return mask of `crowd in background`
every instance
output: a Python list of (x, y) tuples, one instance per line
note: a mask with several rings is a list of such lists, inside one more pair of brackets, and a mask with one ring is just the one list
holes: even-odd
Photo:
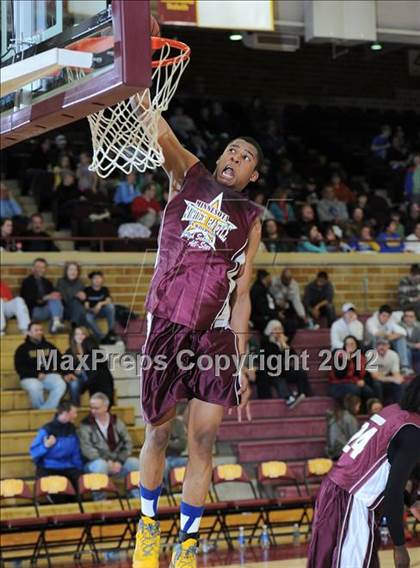
[[(360, 159), (354, 159), (355, 150), (343, 146), (346, 133), (333, 132), (317, 142), (310, 120), (306, 126), (307, 134), (297, 133), (297, 128), (278, 113), (268, 112), (259, 98), (247, 108), (241, 108), (242, 115), (228, 103), (199, 101), (190, 101), (174, 105), (167, 118), (177, 137), (211, 169), (230, 138), (243, 134), (251, 134), (261, 143), (265, 157), (258, 181), (248, 187), (249, 198), (260, 206), (263, 225), (263, 249), (274, 252), (296, 251), (317, 253), (340, 252), (420, 252), (420, 134), (398, 124), (378, 126), (378, 132), (371, 131), (371, 141), (367, 142), (361, 135), (358, 139)], [(38, 213), (29, 217), (4, 182), (1, 186), (1, 245), (2, 249), (39, 251), (58, 250), (46, 231), (42, 212), (51, 210), (54, 222), (53, 230), (69, 229), (74, 237), (85, 237), (85, 242), (78, 242), (77, 247), (90, 246), (89, 237), (111, 236), (123, 239), (156, 239), (163, 211), (168, 199), (168, 181), (163, 171), (112, 177), (104, 181), (90, 171), (91, 155), (73, 139), (70, 130), (68, 135), (59, 134), (52, 138), (37, 139), (27, 143), (30, 154), (23, 170), (14, 171), (13, 147), (9, 152), (7, 176), (18, 179), (22, 196), (31, 193), (37, 203)], [(341, 152), (333, 150), (334, 139), (339, 133), (343, 139), (336, 142), (343, 147)], [(115, 250), (115, 245), (109, 245), (109, 250)]]

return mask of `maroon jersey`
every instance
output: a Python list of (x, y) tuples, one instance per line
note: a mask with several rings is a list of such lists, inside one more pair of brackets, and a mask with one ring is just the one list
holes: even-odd
[(339, 486), (362, 501), (369, 507), (377, 505), (387, 483), (390, 467), (387, 454), (390, 443), (402, 427), (409, 425), (420, 427), (420, 414), (403, 411), (397, 403), (386, 408), (379, 414), (373, 415), (349, 441), (343, 449), (342, 455), (330, 473), (329, 478)]
[(168, 204), (165, 210), (159, 234), (159, 245), (154, 274), (146, 301), (146, 309), (157, 316), (196, 330), (205, 330), (215, 327), (225, 327), (229, 326), (231, 297), (236, 285), (235, 280), (245, 259), (245, 251), (251, 226), (259, 215), (259, 210), (241, 193), (220, 185), (209, 171), (199, 162), (190, 169), (185, 177), (181, 190)]

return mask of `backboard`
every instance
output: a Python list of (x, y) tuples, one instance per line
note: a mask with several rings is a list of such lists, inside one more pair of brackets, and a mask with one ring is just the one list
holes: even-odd
[(1, 0), (1, 60), (2, 86), (0, 103), (1, 117), (1, 148), (6, 147), (77, 120), (128, 97), (151, 85), (150, 9), (148, 0)]

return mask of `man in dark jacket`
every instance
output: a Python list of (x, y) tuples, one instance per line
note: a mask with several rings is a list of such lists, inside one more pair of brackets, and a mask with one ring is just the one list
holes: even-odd
[(40, 321), (51, 320), (51, 333), (56, 333), (63, 330), (62, 320), (64, 311), (60, 293), (55, 290), (52, 283), (45, 276), (48, 266), (46, 260), (42, 258), (38, 258), (34, 260), (32, 267), (32, 274), (25, 278), (22, 282), (20, 295), (26, 302), (32, 318)]
[(315, 320), (317, 320), (323, 315), (327, 317), (328, 327), (330, 327), (336, 318), (335, 308), (333, 303), (334, 289), (330, 281), (326, 272), (322, 271), (317, 274), (316, 279), (311, 282), (306, 286), (304, 294), (304, 303), (305, 307)]
[(83, 464), (80, 449), (80, 445), (74, 424), (77, 417), (77, 408), (70, 401), (64, 401), (59, 404), (54, 419), (50, 422), (41, 427), (31, 445), (30, 450), (30, 454), (37, 467), (36, 474), (37, 478), (51, 475), (60, 475), (68, 478), (76, 490), (78, 479), (83, 470)]
[[(55, 346), (44, 339), (43, 334), (43, 328), (41, 324), (37, 322), (31, 322), (29, 325), (27, 338), (16, 350), (14, 358), (15, 369), (20, 378), (21, 387), (28, 393), (33, 408), (38, 409), (55, 409), (58, 405), (66, 390), (66, 382), (56, 370), (60, 368), (61, 356), (59, 351)], [(48, 391), (48, 398), (44, 401), (44, 390)], [(51, 372), (51, 367), (55, 369)]]
[(23, 241), (23, 250), (31, 252), (59, 252), (60, 250), (55, 244), (50, 235), (45, 230), (45, 226), (43, 216), (35, 212), (31, 217), (31, 219), (28, 230), (23, 235), (23, 236), (32, 238)]

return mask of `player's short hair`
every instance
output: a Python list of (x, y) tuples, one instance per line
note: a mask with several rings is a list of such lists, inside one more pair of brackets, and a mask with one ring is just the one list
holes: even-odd
[(417, 375), (411, 382), (407, 387), (400, 403), (401, 409), (411, 412), (415, 412), (420, 414), (420, 375)]
[(248, 136), (238, 136), (234, 139), (239, 139), (244, 141), (252, 145), (257, 151), (257, 162), (256, 169), (259, 171), (264, 161), (264, 154), (262, 148), (258, 142), (252, 137)]

